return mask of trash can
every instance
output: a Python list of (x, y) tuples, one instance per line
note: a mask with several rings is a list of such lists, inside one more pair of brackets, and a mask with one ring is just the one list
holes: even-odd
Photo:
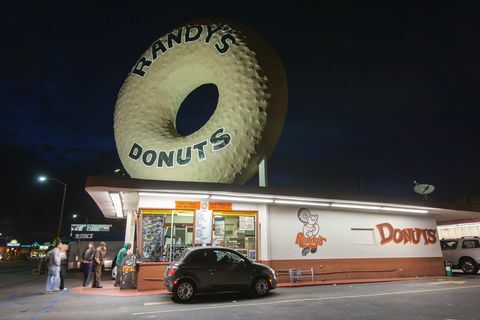
[(451, 277), (453, 275), (452, 270), (452, 263), (450, 261), (446, 261), (445, 264), (446, 275), (447, 277)]

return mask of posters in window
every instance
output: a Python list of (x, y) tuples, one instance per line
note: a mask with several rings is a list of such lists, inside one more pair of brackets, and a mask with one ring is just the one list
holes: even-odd
[(255, 221), (253, 216), (239, 216), (239, 230), (254, 230), (254, 227)]
[(215, 224), (214, 233), (216, 237), (223, 237), (225, 233), (225, 222), (222, 217), (222, 220), (216, 218), (215, 220)]
[(162, 215), (149, 214), (147, 215), (142, 215), (142, 253), (143, 261), (160, 261), (162, 256), (162, 252), (164, 243), (164, 227), (165, 217)]
[(196, 210), (195, 229), (195, 244), (208, 244), (212, 243), (212, 210), (207, 210), (201, 209), (203, 210)]

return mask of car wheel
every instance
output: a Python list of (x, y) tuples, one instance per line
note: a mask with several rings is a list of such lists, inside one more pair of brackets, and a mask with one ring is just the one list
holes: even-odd
[(264, 296), (268, 294), (270, 289), (269, 285), (266, 279), (264, 278), (259, 278), (255, 280), (253, 284), (253, 288), (252, 288), (255, 295), (260, 296)]
[(194, 295), (195, 293), (195, 289), (193, 284), (189, 281), (184, 281), (177, 285), (174, 289), (174, 294), (177, 299), (182, 302), (186, 302), (190, 300)]
[(460, 263), (460, 266), (464, 273), (474, 275), (472, 274), (477, 274), (479, 267), (477, 263), (472, 258), (466, 257), (467, 258), (463, 258)]

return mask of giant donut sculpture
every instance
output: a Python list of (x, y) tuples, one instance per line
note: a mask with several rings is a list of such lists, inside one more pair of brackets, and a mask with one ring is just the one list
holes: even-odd
[[(259, 163), (270, 156), (279, 138), (287, 110), (287, 80), (281, 61), (271, 47), (255, 32), (245, 26), (220, 20), (190, 22), (175, 29), (153, 43), (141, 57), (130, 72), (118, 95), (114, 118), (114, 133), (120, 158), (126, 170), (132, 178), (162, 180), (231, 183), (243, 184), (257, 172)], [(216, 85), (219, 93), (218, 102), (215, 112), (203, 127), (188, 136), (181, 136), (176, 130), (176, 115), (183, 100), (197, 87), (210, 83)]]

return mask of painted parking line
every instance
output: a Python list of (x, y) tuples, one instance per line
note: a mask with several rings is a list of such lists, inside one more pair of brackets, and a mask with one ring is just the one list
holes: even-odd
[(144, 303), (145, 306), (155, 305), (159, 305), (164, 304), (173, 303), (170, 301), (166, 301), (164, 302), (154, 302)]
[(158, 314), (173, 313), (205, 310), (214, 309), (219, 309), (261, 306), (265, 305), (286, 304), (302, 302), (315, 301), (337, 300), (385, 296), (412, 294), (419, 293), (436, 292), (452, 290), (456, 290), (480, 288), (480, 285), (474, 285), (472, 286), (453, 287), (445, 288), (426, 289), (418, 290), (402, 291), (367, 294), (343, 296), (321, 297), (317, 297), (283, 300), (279, 300), (266, 302), (250, 303), (231, 303), (219, 305), (218, 304), (209, 306), (201, 307), (170, 309), (144, 312), (132, 313), (135, 316), (139, 315)]
[(437, 285), (454, 284), (463, 284), (467, 281), (439, 281), (437, 282), (431, 282), (431, 284)]

